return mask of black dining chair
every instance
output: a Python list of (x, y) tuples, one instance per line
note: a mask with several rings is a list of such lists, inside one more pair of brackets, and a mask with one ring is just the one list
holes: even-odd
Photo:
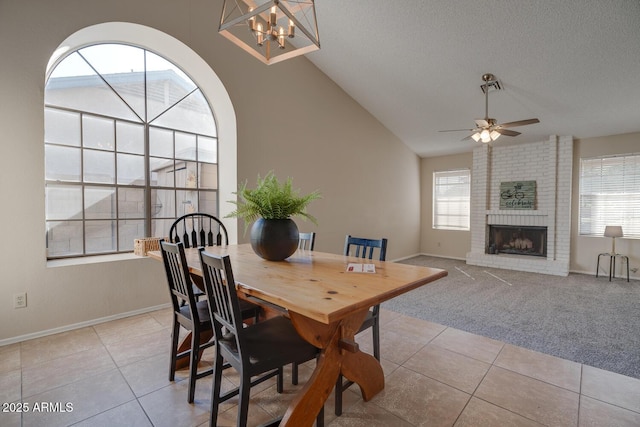
[[(171, 350), (169, 380), (174, 381), (177, 361), (189, 356), (189, 367), (188, 402), (192, 403), (194, 399), (196, 380), (213, 373), (212, 368), (199, 373), (197, 367), (201, 351), (216, 344), (211, 340), (201, 341), (202, 336), (208, 331), (213, 335), (213, 330), (207, 301), (197, 301), (194, 292), (194, 287), (191, 281), (183, 244), (161, 241), (161, 250), (173, 308), (173, 324), (171, 336)], [(178, 353), (179, 332), (181, 326), (191, 332), (191, 345), (189, 349)]]
[[(209, 311), (208, 301), (197, 301), (187, 262), (183, 243), (161, 241), (160, 245), (173, 309), (173, 321), (171, 337), (171, 354), (169, 380), (174, 381), (177, 361), (184, 358), (189, 357), (189, 383), (188, 402), (192, 404), (194, 397), (196, 380), (211, 374), (213, 369), (199, 372), (197, 366), (202, 351), (215, 344), (211, 339), (203, 342), (202, 338), (208, 332), (211, 337), (213, 332)], [(240, 302), (241, 318), (245, 320), (252, 319), (257, 320), (256, 308), (261, 308), (257, 305), (244, 300)], [(191, 332), (191, 344), (189, 349), (178, 353), (179, 332), (181, 326)]]
[[(374, 252), (378, 252), (377, 260), (386, 261), (387, 238), (378, 239), (361, 238), (348, 235), (345, 237), (344, 255), (358, 257), (373, 260)], [(369, 310), (361, 327), (359, 328), (358, 333), (371, 328), (373, 337), (373, 348), (374, 356), (379, 362), (380, 358), (380, 327), (379, 322), (380, 318), (379, 314), (380, 310), (380, 306), (376, 305)], [(342, 413), (342, 394), (354, 383), (351, 381), (344, 381), (342, 375), (339, 375), (335, 389), (335, 414), (339, 417)]]
[[(214, 375), (211, 402), (210, 426), (216, 426), (219, 404), (239, 394), (237, 427), (245, 427), (247, 422), (250, 388), (270, 378), (277, 377), (276, 389), (279, 394), (283, 392), (283, 366), (294, 362), (302, 363), (317, 357), (319, 350), (299, 336), (290, 320), (281, 315), (244, 328), (239, 309), (239, 299), (229, 256), (219, 256), (207, 253), (201, 250), (200, 254), (207, 298), (209, 302), (216, 344), (216, 355), (214, 361)], [(240, 373), (240, 386), (234, 389), (221, 394), (222, 371), (227, 363)], [(322, 409), (317, 418), (317, 425), (323, 426), (324, 414)]]
[[(186, 214), (176, 219), (171, 226), (169, 232), (169, 240), (173, 243), (182, 242), (185, 248), (192, 248), (228, 245), (229, 240), (227, 230), (223, 223), (216, 217), (211, 214), (200, 212)], [(191, 279), (195, 286), (194, 293), (197, 300), (201, 298), (204, 294), (204, 284), (201, 276), (192, 274)], [(253, 309), (253, 314), (254, 322), (258, 322), (261, 311), (261, 306), (247, 302), (243, 306), (244, 310), (243, 315), (249, 315), (248, 310)]]
[(302, 250), (306, 250), (313, 251), (314, 249), (316, 233), (314, 232), (299, 232), (299, 238), (298, 249)]

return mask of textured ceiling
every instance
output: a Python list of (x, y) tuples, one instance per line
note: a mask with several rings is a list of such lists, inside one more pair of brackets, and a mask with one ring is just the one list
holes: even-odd
[(523, 134), (516, 137), (501, 136), (494, 144), (522, 143), (545, 140), (551, 135), (573, 135), (576, 139), (640, 131), (640, 0), (349, 0), (315, 0), (322, 49), (306, 56), (415, 152), (422, 157), (470, 151), (477, 142), (460, 140), (471, 132), (438, 133), (438, 130), (473, 128), (475, 119), (484, 117), (484, 96), (480, 88), (483, 73), (494, 73), (504, 89), (489, 94), (489, 115), (501, 123), (538, 117), (541, 123), (515, 128)]

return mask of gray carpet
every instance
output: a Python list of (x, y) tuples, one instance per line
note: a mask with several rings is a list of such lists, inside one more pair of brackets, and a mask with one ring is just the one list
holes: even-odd
[(617, 279), (609, 283), (608, 278), (577, 274), (562, 277), (466, 265), (465, 261), (423, 256), (418, 256), (401, 262), (409, 264), (447, 269), (449, 276), (384, 303), (383, 308), (555, 356), (640, 379), (640, 281)]

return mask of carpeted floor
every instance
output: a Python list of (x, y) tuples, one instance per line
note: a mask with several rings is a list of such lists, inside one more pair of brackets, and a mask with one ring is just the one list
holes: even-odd
[(465, 261), (423, 256), (418, 256), (401, 262), (446, 269), (449, 273), (447, 277), (384, 303), (384, 308), (541, 352), (640, 379), (640, 281), (615, 278), (611, 283), (607, 278), (578, 274), (562, 277), (466, 265)]

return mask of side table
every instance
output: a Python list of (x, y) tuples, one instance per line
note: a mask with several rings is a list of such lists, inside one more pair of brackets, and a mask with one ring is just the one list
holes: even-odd
[(604, 253), (600, 253), (597, 260), (596, 275), (597, 278), (599, 274), (600, 257), (605, 256), (609, 256), (609, 281), (611, 281), (613, 276), (615, 279), (615, 270), (616, 258), (620, 257), (623, 264), (626, 263), (627, 281), (629, 283), (629, 260), (627, 256), (621, 254)]

